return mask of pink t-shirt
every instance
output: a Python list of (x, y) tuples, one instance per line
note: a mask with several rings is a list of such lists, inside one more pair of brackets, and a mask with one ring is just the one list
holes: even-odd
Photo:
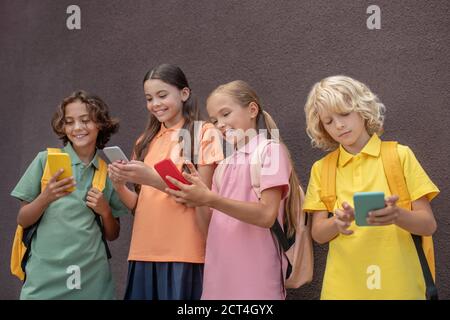
[[(287, 263), (284, 257), (282, 264), (278, 247), (269, 229), (246, 223), (229, 216), (217, 210), (213, 210), (207, 238), (202, 299), (285, 299), (285, 292), (283, 284)], [(230, 157), (228, 163), (223, 171), (221, 185), (217, 187), (213, 181), (213, 190), (224, 197), (241, 201), (255, 202), (259, 201), (251, 185), (250, 170), (250, 161), (253, 151), (264, 136), (260, 135), (253, 138), (247, 145), (236, 151)], [(264, 148), (260, 182), (262, 190), (274, 187), (282, 187), (283, 191), (279, 209), (278, 219), (282, 225), (284, 202), (289, 190), (289, 179), (291, 171), (291, 166), (284, 146), (276, 143), (270, 143)]]

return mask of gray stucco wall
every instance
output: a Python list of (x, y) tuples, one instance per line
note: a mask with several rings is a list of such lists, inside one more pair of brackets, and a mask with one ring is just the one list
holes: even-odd
[[(9, 255), (19, 203), (8, 195), (37, 152), (49, 146), (60, 145), (50, 128), (50, 119), (55, 107), (64, 96), (79, 88), (97, 93), (109, 103), (113, 114), (121, 119), (121, 131), (110, 141), (130, 153), (134, 141), (143, 128), (147, 116), (141, 82), (146, 71), (153, 66), (166, 62), (180, 65), (186, 74), (202, 106), (208, 93), (219, 84), (236, 79), (246, 80), (257, 90), (266, 108), (280, 125), (281, 133), (292, 152), (301, 179), (306, 187), (311, 164), (324, 154), (311, 148), (305, 129), (303, 107), (309, 88), (321, 78), (335, 74), (345, 74), (365, 82), (381, 99), (388, 108), (384, 137), (410, 146), (429, 175), (442, 191), (432, 204), (439, 228), (435, 235), (437, 263), (437, 284), (442, 298), (450, 299), (449, 245), (450, 221), (448, 213), (449, 195), (447, 191), (449, 175), (449, 63), (449, 1), (209, 1), (205, 0), (187, 1), (100, 1), (2, 0), (0, 4), (0, 47), (1, 143), (0, 164), (3, 171), (0, 186), (0, 299), (17, 299), (21, 283), (9, 275)], [(112, 263), (117, 284), (118, 296), (122, 297), (126, 280), (127, 254), (130, 238), (132, 218), (123, 219), (120, 239), (112, 243), (113, 258)], [(313, 283), (290, 293), (289, 299), (318, 299), (327, 246), (316, 246), (316, 271)], [(75, 3), (81, 7), (81, 30), (68, 30), (66, 26), (66, 7)], [(381, 7), (381, 30), (368, 30), (366, 9), (371, 3)]]

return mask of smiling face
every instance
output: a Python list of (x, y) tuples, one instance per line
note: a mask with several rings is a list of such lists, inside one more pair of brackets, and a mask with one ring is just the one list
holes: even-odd
[(250, 129), (256, 129), (256, 119), (259, 109), (256, 103), (252, 102), (248, 106), (244, 107), (228, 95), (223, 93), (215, 93), (209, 97), (207, 101), (207, 110), (211, 121), (221, 132), (226, 140), (230, 143), (237, 145), (241, 144), (245, 138), (245, 133)]
[(370, 138), (365, 127), (365, 121), (358, 112), (353, 111), (349, 112), (341, 113), (324, 110), (320, 110), (319, 113), (320, 120), (324, 128), (331, 138), (343, 146), (348, 151), (354, 154), (358, 153), (364, 146)]
[(64, 131), (75, 150), (95, 150), (97, 137), (99, 132), (99, 130), (95, 122), (92, 120), (85, 103), (77, 100), (66, 105), (64, 115)]
[(144, 91), (147, 102), (147, 108), (160, 122), (164, 123), (165, 127), (169, 128), (177, 124), (183, 117), (182, 112), (183, 104), (189, 97), (190, 93), (189, 88), (178, 89), (177, 87), (166, 83), (158, 79), (150, 79), (144, 82)]

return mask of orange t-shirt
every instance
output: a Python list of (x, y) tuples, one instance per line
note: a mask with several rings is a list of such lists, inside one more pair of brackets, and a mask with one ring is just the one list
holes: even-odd
[[(205, 249), (205, 238), (200, 230), (196, 220), (195, 208), (189, 208), (176, 202), (167, 194), (150, 186), (142, 185), (135, 212), (132, 236), (128, 260), (139, 261), (204, 263)], [(145, 165), (153, 167), (155, 163), (167, 158), (171, 159), (181, 171), (184, 159), (180, 154), (179, 142), (179, 129), (184, 125), (184, 119), (169, 130), (162, 125), (160, 130), (153, 139), (144, 160)], [(223, 159), (223, 152), (219, 134), (212, 124), (206, 122), (199, 131), (200, 143), (196, 143), (198, 150), (198, 165), (213, 165)]]

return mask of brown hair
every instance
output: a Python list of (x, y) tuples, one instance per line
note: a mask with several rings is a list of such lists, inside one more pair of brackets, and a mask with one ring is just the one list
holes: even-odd
[[(272, 138), (272, 131), (278, 129), (276, 124), (270, 114), (263, 110), (260, 100), (255, 91), (245, 82), (241, 80), (237, 80), (219, 86), (209, 95), (208, 99), (216, 93), (225, 94), (229, 96), (237, 102), (243, 107), (247, 107), (253, 102), (257, 104), (259, 110), (256, 119), (257, 129), (266, 129), (268, 133), (267, 139)], [(294, 234), (297, 223), (297, 214), (298, 210), (301, 210), (301, 201), (300, 196), (301, 192), (299, 179), (295, 169), (295, 165), (292, 160), (291, 155), (287, 147), (281, 139), (281, 137), (277, 137), (282, 145), (284, 145), (291, 164), (292, 170), (289, 180), (290, 189), (289, 194), (285, 203), (285, 222), (287, 225), (287, 234), (289, 238)]]
[(77, 90), (67, 97), (63, 99), (62, 103), (58, 106), (56, 111), (53, 116), (51, 123), (54, 131), (63, 142), (65, 146), (69, 141), (69, 140), (64, 130), (65, 122), (65, 109), (67, 105), (76, 101), (79, 101), (85, 104), (91, 120), (94, 121), (97, 126), (99, 131), (96, 142), (96, 148), (103, 149), (109, 140), (112, 134), (116, 133), (119, 128), (119, 122), (117, 118), (110, 117), (108, 105), (99, 97), (82, 90)]
[[(195, 135), (194, 130), (194, 122), (201, 119), (196, 99), (193, 95), (184, 72), (177, 66), (169, 64), (161, 64), (150, 70), (145, 74), (143, 83), (151, 79), (158, 79), (166, 83), (174, 86), (181, 90), (187, 87), (190, 91), (190, 94), (187, 100), (183, 102), (182, 114), (185, 121), (182, 129), (187, 129), (191, 137), (191, 144), (190, 149), (183, 145), (181, 149), (181, 154), (185, 150), (191, 150), (191, 161), (195, 166), (194, 156), (195, 152), (194, 147), (194, 140)], [(133, 152), (133, 156), (136, 160), (143, 161), (147, 153), (150, 143), (159, 131), (162, 124), (156, 117), (149, 113), (149, 118), (146, 126), (135, 146)], [(180, 133), (179, 143), (185, 143), (182, 135)], [(139, 192), (139, 185), (135, 185), (136, 192)], [(183, 164), (183, 170), (188, 171), (187, 166)]]

